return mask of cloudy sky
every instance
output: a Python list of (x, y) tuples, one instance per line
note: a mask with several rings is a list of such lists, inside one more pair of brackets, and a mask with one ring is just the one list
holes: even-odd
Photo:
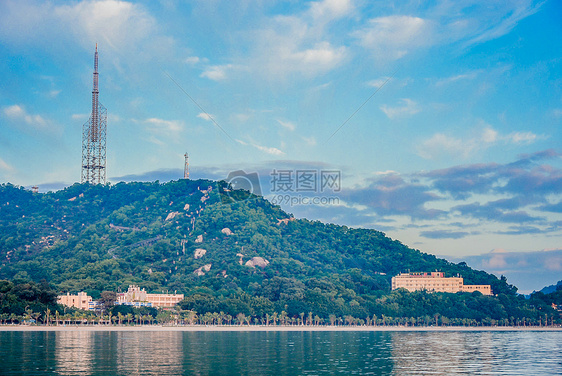
[[(280, 192), (272, 181), (280, 170), (296, 178), (298, 171), (340, 171), (341, 191), (308, 192), (303, 196), (336, 197), (328, 203), (283, 203), (283, 208), (299, 217), (378, 229), (412, 247), (435, 254), (461, 257), (495, 252), (540, 252), (562, 249), (562, 4), (554, 0), (475, 1), (384, 1), (338, 0), (310, 1), (112, 1), (5, 1), (0, 2), (0, 181), (28, 187), (37, 184), (43, 191), (63, 187), (80, 180), (82, 124), (88, 120), (91, 101), (94, 44), (99, 45), (100, 101), (108, 108), (107, 175), (110, 181), (178, 179), (183, 175), (183, 153), (189, 152), (192, 177), (221, 179), (234, 170), (258, 172), (263, 194), (271, 198)], [(281, 193), (300, 198), (300, 193), (290, 189)]]

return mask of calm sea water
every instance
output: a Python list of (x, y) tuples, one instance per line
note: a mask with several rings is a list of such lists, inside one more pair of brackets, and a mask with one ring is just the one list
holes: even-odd
[(0, 375), (265, 375), (489, 375), (562, 375), (562, 332), (172, 332), (4, 332), (0, 331)]

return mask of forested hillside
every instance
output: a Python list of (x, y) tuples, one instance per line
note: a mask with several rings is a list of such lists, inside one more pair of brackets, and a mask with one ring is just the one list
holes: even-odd
[[(117, 291), (135, 283), (151, 292), (166, 290), (186, 294), (182, 308), (200, 312), (223, 312), (261, 317), (277, 312), (296, 317), (311, 313), (326, 321), (331, 315), (361, 317), (441, 317), (471, 320), (511, 320), (522, 317), (535, 320), (553, 312), (548, 306), (529, 305), (504, 278), (473, 270), (463, 263), (457, 264), (411, 249), (375, 230), (357, 229), (295, 218), (261, 197), (245, 197), (242, 192), (231, 192), (224, 182), (181, 180), (167, 183), (124, 183), (103, 185), (76, 184), (61, 191), (41, 194), (8, 184), (0, 185), (0, 279), (19, 281), (47, 281), (60, 292), (86, 291), (96, 299), (104, 290)], [(487, 297), (478, 293), (438, 294), (390, 291), (390, 278), (398, 272), (442, 270), (448, 276), (460, 274), (467, 284), (490, 284), (497, 297)]]

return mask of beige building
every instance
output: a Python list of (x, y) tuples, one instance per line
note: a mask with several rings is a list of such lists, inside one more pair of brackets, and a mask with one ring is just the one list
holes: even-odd
[(404, 288), (410, 291), (417, 291), (424, 290), (434, 292), (447, 292), (452, 293), (461, 292), (471, 292), (478, 291), (485, 295), (492, 295), (491, 289), (491, 285), (464, 285), (462, 277), (444, 277), (444, 272), (432, 272), (430, 273), (402, 273), (392, 278), (392, 290), (400, 288)]
[(92, 305), (92, 297), (88, 296), (86, 292), (80, 292), (76, 295), (70, 295), (68, 292), (66, 295), (62, 295), (57, 297), (57, 303), (63, 305), (70, 307), (74, 307), (79, 309), (88, 310)]
[(134, 285), (130, 285), (127, 292), (117, 294), (117, 304), (140, 306), (165, 307), (173, 307), (184, 298), (184, 294), (148, 294), (143, 287), (141, 290), (139, 286)]

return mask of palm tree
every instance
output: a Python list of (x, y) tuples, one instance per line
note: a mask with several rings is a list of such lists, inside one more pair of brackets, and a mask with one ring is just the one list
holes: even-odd
[(32, 316), (35, 321), (36, 326), (38, 323), (39, 318), (41, 317), (41, 313), (39, 312), (34, 312), (33, 314), (32, 312)]
[(128, 313), (126, 316), (128, 326), (129, 324), (130, 326), (130, 322), (133, 318), (133, 314), (132, 313)]
[(187, 312), (187, 320), (189, 324), (190, 325), (194, 325), (196, 318), (197, 320), (197, 315), (195, 311), (191, 310)]
[(231, 326), (231, 324), (233, 317), (231, 315), (227, 314), (225, 315), (225, 319), (229, 326), (230, 324)]
[(148, 314), (144, 315), (143, 316), (143, 324), (147, 324), (145, 323), (148, 322), (150, 323), (152, 316)]
[(283, 311), (282, 311), (280, 315), (280, 321), (281, 325), (286, 325), (287, 316), (287, 312)]
[(212, 315), (212, 324), (215, 325), (219, 323), (219, 313), (215, 312), (213, 312)]
[(239, 324), (239, 325), (243, 325), (244, 321), (245, 323), (246, 317), (244, 313), (239, 313), (237, 316), (237, 320)]
[(24, 319), (28, 324), (30, 323), (31, 315), (34, 312), (30, 309), (26, 309), (24, 315)]
[(73, 315), (74, 321), (77, 326), (79, 322), (81, 323), (83, 316), (83, 314), (81, 312), (77, 311), (75, 311)]
[(124, 317), (124, 315), (120, 312), (118, 312), (118, 325), (120, 326), (122, 325), (122, 321)]
[(4, 313), (0, 315), (0, 317), (2, 321), (2, 325), (5, 325), (6, 321), (6, 319), (7, 321), (10, 315), (8, 313)]

